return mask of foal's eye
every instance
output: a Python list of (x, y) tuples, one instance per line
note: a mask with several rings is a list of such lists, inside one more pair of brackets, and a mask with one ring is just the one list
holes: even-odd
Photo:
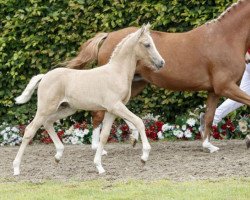
[(144, 44), (145, 47), (148, 48), (152, 45), (149, 44)]

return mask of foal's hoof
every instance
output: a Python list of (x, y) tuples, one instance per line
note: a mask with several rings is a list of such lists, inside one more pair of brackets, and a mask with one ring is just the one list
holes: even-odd
[(247, 135), (245, 139), (247, 149), (249, 149), (250, 147), (250, 135)]
[(16, 176), (20, 175), (20, 169), (18, 168), (14, 168), (14, 172), (13, 175)]
[(131, 143), (133, 148), (136, 146), (137, 142), (138, 142), (135, 138), (131, 137), (130, 140)]
[(61, 158), (60, 158), (56, 156), (55, 157), (55, 162), (58, 164), (59, 163)]
[(142, 159), (141, 158), (141, 162), (143, 166), (146, 164), (146, 161)]

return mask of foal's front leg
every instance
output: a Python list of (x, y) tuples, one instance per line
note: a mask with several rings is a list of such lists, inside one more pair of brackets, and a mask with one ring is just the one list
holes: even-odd
[(105, 112), (104, 120), (103, 121), (103, 125), (100, 137), (100, 141), (98, 145), (94, 160), (94, 162), (96, 166), (99, 173), (100, 174), (104, 173), (105, 171), (103, 167), (102, 166), (101, 162), (101, 158), (103, 151), (104, 146), (106, 143), (110, 134), (110, 131), (113, 123), (115, 119), (115, 115), (111, 114), (112, 113)]
[(142, 152), (143, 150), (143, 153), (141, 157), (141, 161), (144, 163), (148, 160), (150, 149), (151, 151), (151, 147), (148, 141), (145, 131), (145, 127), (143, 121), (129, 110), (127, 108), (122, 102), (119, 102), (115, 104), (111, 112), (116, 115), (122, 118), (127, 120), (132, 123), (136, 127), (140, 134), (142, 142), (143, 147)]

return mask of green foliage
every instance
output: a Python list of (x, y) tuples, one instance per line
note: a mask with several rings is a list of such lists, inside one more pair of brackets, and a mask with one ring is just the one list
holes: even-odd
[[(104, 0), (95, 1), (89, 0), (65, 0), (61, 1), (51, 0), (23, 0), (19, 1), (13, 0), (0, 0), (0, 108), (0, 124), (4, 121), (10, 123), (26, 123), (34, 115), (36, 108), (36, 99), (35, 95), (29, 103), (20, 106), (14, 105), (14, 97), (19, 96), (32, 76), (41, 73), (46, 73), (52, 66), (71, 58), (75, 56), (81, 43), (94, 36), (97, 32), (106, 31), (111, 31), (134, 25), (137, 26), (147, 22), (151, 22), (154, 29), (171, 32), (186, 31), (198, 26), (215, 17), (223, 11), (232, 2), (228, 0), (202, 1), (197, 1), (193, 0), (187, 1), (173, 0), (169, 1), (161, 0), (145, 0), (139, 1), (117, 0), (104, 1)], [(159, 114), (171, 119), (177, 114), (185, 111), (186, 107), (194, 107), (203, 102), (204, 97), (203, 93), (172, 92), (157, 88), (152, 86), (143, 91), (143, 94), (135, 98), (130, 104), (130, 108), (138, 114), (142, 114), (150, 112)]]

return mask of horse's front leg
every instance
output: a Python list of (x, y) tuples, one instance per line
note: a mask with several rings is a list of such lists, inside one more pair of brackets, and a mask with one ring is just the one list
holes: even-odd
[(100, 142), (98, 144), (97, 150), (95, 155), (94, 162), (96, 166), (99, 173), (100, 174), (104, 173), (105, 171), (103, 167), (102, 166), (101, 162), (101, 158), (104, 146), (106, 143), (110, 134), (110, 131), (113, 123), (115, 119), (115, 115), (111, 114), (112, 113), (105, 112), (105, 115), (103, 121), (103, 126), (101, 132), (100, 138)]
[(143, 150), (143, 153), (141, 157), (141, 161), (144, 163), (148, 160), (150, 149), (151, 151), (151, 147), (146, 136), (144, 123), (143, 122), (142, 120), (130, 111), (127, 108), (122, 102), (117, 102), (119, 103), (116, 103), (110, 112), (132, 123), (136, 127), (140, 134), (142, 142), (143, 147), (142, 152)]
[(214, 92), (213, 94), (212, 92), (208, 94), (208, 97), (206, 105), (206, 112), (204, 118), (205, 121), (203, 122), (205, 123), (204, 128), (205, 129), (201, 130), (203, 138), (203, 142), (202, 146), (210, 151), (210, 153), (212, 153), (219, 150), (219, 148), (211, 144), (210, 139), (212, 124), (216, 108), (217, 105), (219, 100), (219, 96), (217, 96)]

